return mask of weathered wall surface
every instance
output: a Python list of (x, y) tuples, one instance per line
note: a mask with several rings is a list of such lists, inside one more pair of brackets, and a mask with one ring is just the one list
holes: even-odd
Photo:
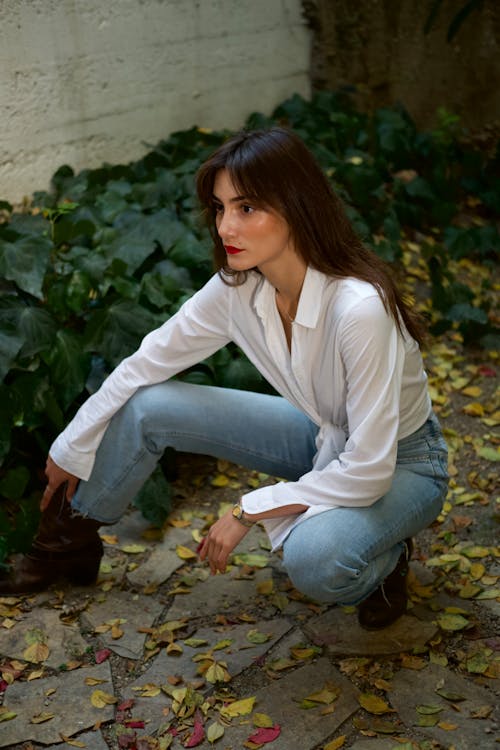
[(197, 125), (211, 128), (238, 128), (252, 111), (268, 112), (293, 92), (309, 95), (310, 33), (303, 21), (301, 0), (1, 0), (0, 13), (0, 197), (16, 202), (37, 189), (45, 189), (54, 171), (65, 162), (77, 170), (106, 162), (127, 162), (142, 155), (150, 146), (173, 131)]
[(429, 0), (304, 0), (303, 4), (314, 35), (312, 58), (312, 80), (315, 88), (336, 88), (342, 85), (355, 85), (359, 87), (359, 103), (368, 108), (403, 103), (421, 127), (434, 125), (436, 108), (443, 107), (461, 116), (463, 123), (474, 130), (500, 120), (500, 4), (497, 0), (484, 0), (480, 9), (473, 9), (449, 44), (446, 39), (449, 26), (455, 16), (466, 4), (465, 0), (444, 0), (429, 33), (424, 35), (425, 24), (434, 3)]

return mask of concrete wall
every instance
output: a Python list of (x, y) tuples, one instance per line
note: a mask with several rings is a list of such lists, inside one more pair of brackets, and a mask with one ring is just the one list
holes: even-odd
[(77, 170), (110, 162), (127, 162), (141, 156), (150, 146), (173, 131), (196, 126), (212, 128), (239, 128), (252, 111), (270, 112), (272, 108), (294, 92), (309, 95), (310, 34), (301, 15), (301, 0), (0, 0), (0, 197), (15, 203), (38, 189), (47, 189), (52, 173), (65, 162)]

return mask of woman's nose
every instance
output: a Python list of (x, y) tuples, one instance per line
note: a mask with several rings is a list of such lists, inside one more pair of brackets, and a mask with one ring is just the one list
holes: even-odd
[(234, 219), (229, 212), (224, 212), (224, 214), (220, 215), (217, 224), (217, 229), (218, 233), (222, 240), (227, 239), (234, 236), (235, 232), (235, 224)]

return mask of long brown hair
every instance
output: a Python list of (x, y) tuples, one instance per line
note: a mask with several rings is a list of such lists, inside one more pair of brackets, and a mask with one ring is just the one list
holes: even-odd
[(413, 338), (421, 343), (423, 336), (423, 327), (418, 318), (405, 304), (392, 278), (390, 268), (372, 251), (363, 245), (348, 219), (342, 203), (310, 151), (296, 134), (282, 127), (273, 127), (265, 130), (242, 131), (231, 137), (202, 165), (197, 174), (197, 190), (199, 199), (205, 210), (208, 223), (214, 242), (214, 257), (216, 266), (225, 282), (237, 285), (245, 282), (248, 273), (234, 271), (227, 266), (226, 252), (216, 229), (213, 190), (216, 175), (219, 170), (226, 169), (238, 193), (249, 200), (276, 210), (287, 221), (295, 248), (306, 264), (327, 275), (339, 278), (354, 277), (372, 284), (377, 290), (385, 307), (401, 330), (400, 317)]

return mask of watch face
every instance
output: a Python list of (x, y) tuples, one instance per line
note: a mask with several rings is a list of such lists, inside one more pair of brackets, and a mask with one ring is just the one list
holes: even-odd
[(242, 516), (243, 512), (241, 506), (237, 505), (236, 505), (233, 507), (232, 514), (235, 518), (240, 519)]

